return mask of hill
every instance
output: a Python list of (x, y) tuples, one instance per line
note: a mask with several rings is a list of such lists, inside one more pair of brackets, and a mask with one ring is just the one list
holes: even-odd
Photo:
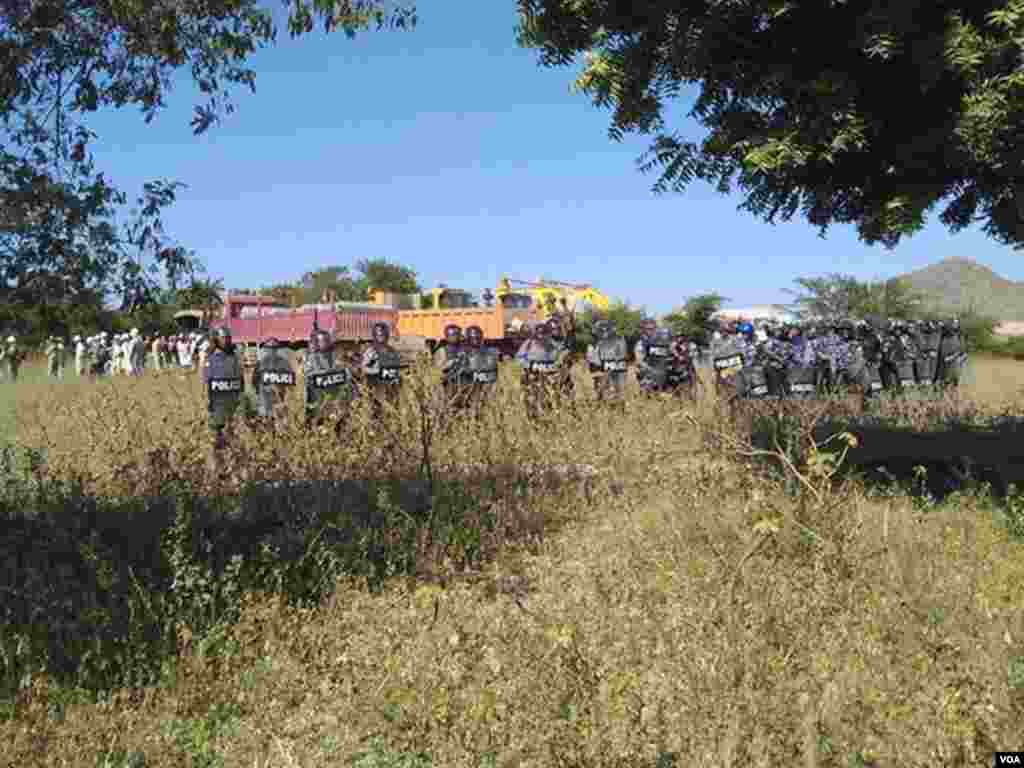
[(908, 282), (912, 288), (923, 294), (929, 307), (942, 312), (956, 313), (974, 309), (1001, 322), (1024, 321), (1024, 282), (1011, 281), (997, 274), (987, 267), (965, 258), (952, 257), (922, 269), (898, 276)]

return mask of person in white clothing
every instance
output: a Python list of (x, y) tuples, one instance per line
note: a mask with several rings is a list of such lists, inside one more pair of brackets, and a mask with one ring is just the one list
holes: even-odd
[(150, 345), (150, 349), (152, 360), (153, 368), (156, 372), (162, 370), (163, 340), (160, 335), (155, 335)]
[(85, 342), (79, 334), (73, 337), (75, 361), (75, 368), (77, 376), (82, 376), (85, 372), (87, 346)]
[(190, 344), (186, 338), (181, 338), (178, 342), (178, 356), (181, 368), (189, 368), (192, 364), (192, 359), (190, 349)]

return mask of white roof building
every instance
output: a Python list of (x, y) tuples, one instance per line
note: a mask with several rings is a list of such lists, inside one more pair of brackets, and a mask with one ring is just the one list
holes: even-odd
[(796, 319), (794, 314), (780, 305), (758, 305), (742, 308), (727, 308), (715, 313), (714, 317), (735, 320), (742, 318), (746, 320), (772, 320), (782, 322), (792, 322)]

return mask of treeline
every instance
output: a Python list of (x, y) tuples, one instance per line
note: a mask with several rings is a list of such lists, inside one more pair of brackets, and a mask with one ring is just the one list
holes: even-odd
[[(833, 273), (824, 276), (795, 279), (795, 288), (788, 291), (793, 297), (792, 309), (799, 316), (813, 318), (864, 318), (874, 317), (905, 320), (947, 319), (951, 313), (937, 308), (934, 298), (926, 293), (915, 290), (906, 279), (897, 278), (886, 280), (862, 281), (850, 275)], [(957, 314), (969, 348), (978, 351), (986, 351), (1001, 346), (994, 332), (999, 319), (988, 316), (981, 307), (971, 307)]]
[(15, 335), (21, 343), (29, 347), (41, 344), (50, 335), (67, 339), (76, 334), (89, 335), (102, 331), (114, 334), (137, 328), (145, 334), (170, 333), (175, 330), (174, 314), (181, 309), (209, 307), (218, 305), (223, 284), (222, 280), (205, 280), (195, 276), (189, 283), (178, 288), (155, 291), (140, 301), (120, 306), (111, 306), (104, 293), (76, 295), (74, 300), (58, 301), (46, 296), (35, 302), (0, 301), (0, 332), (3, 336)]
[(239, 289), (240, 292), (273, 297), (286, 304), (298, 305), (328, 301), (366, 302), (373, 290), (380, 290), (402, 294), (412, 294), (421, 292), (417, 271), (412, 267), (392, 262), (384, 258), (358, 259), (352, 268), (344, 265), (334, 265), (305, 273), (298, 280), (254, 288)]
[[(224, 280), (205, 279), (194, 274), (185, 286), (153, 292), (132, 306), (115, 309), (105, 306), (102, 294), (79, 294), (74, 302), (23, 304), (0, 304), (0, 327), (5, 335), (13, 332), (29, 346), (51, 335), (70, 336), (76, 333), (88, 334), (103, 330), (114, 333), (137, 327), (146, 334), (173, 332), (173, 314), (181, 309), (198, 308), (215, 311), (221, 302)], [(808, 319), (868, 318), (872, 316), (910, 320), (942, 317), (925, 294), (915, 291), (904, 279), (862, 281), (846, 274), (796, 278), (789, 310), (797, 317)], [(367, 301), (373, 289), (409, 295), (423, 291), (415, 268), (379, 258), (357, 260), (353, 266), (335, 265), (307, 272), (294, 281), (238, 291), (274, 297), (285, 304), (296, 305), (326, 301)], [(659, 319), (663, 325), (706, 346), (713, 326), (712, 318), (729, 299), (715, 292), (693, 296)], [(652, 316), (644, 307), (616, 300), (606, 312), (587, 311), (576, 317), (576, 340), (581, 349), (590, 343), (592, 324), (598, 317), (610, 320), (620, 335), (631, 340), (638, 337), (641, 321)], [(971, 349), (1024, 358), (1024, 338), (1003, 342), (993, 333), (998, 321), (973, 308), (959, 317)]]
[[(112, 307), (110, 291), (78, 291), (69, 299), (43, 294), (35, 294), (31, 301), (0, 297), (0, 332), (4, 336), (14, 334), (27, 346), (39, 345), (50, 335), (68, 338), (76, 334), (88, 335), (103, 331), (110, 333), (125, 332), (134, 327), (146, 334), (175, 332), (174, 313), (184, 309), (198, 309), (215, 312), (222, 302), (221, 296), (225, 289), (224, 279), (203, 278), (200, 266), (184, 284), (176, 287), (153, 288), (131, 301)], [(415, 294), (421, 290), (415, 269), (380, 258), (358, 260), (353, 267), (335, 265), (306, 273), (298, 280), (256, 288), (239, 288), (239, 292), (271, 296), (286, 304), (302, 305), (323, 300), (365, 302), (373, 289)]]

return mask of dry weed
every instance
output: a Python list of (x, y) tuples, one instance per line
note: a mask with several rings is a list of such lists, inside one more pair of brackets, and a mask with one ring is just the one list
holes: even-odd
[[(999, 525), (984, 494), (963, 494), (929, 507), (904, 494), (882, 494), (834, 474), (824, 448), (786, 467), (792, 488), (751, 460), (750, 420), (704, 395), (697, 404), (641, 399), (632, 388), (622, 412), (597, 408), (580, 380), (575, 403), (538, 424), (523, 422), (517, 381), (506, 374), (493, 402), (474, 420), (457, 420), (413, 383), (385, 431), (373, 426), (365, 409), (354, 409), (340, 440), (329, 430), (307, 434), (297, 413), (274, 442), (239, 426), (234, 467), (247, 478), (361, 479), (383, 471), (433, 485), (433, 500), (449, 486), (467, 489), (459, 514), (492, 516), (486, 557), (459, 565), (451, 547), (431, 553), (427, 528), (420, 529), (420, 565), (432, 578), (387, 580), (380, 591), (368, 591), (359, 579), (341, 579), (331, 596), (316, 606), (299, 606), (259, 589), (238, 596), (238, 619), (209, 636), (185, 634), (160, 683), (120, 691), (100, 702), (76, 699), (43, 674), (28, 676), (10, 718), (0, 726), (12, 765), (90, 765), (145, 766), (633, 766), (642, 765), (967, 766), (990, 761), (992, 750), (1024, 749), (1024, 545)], [(210, 474), (200, 457), (206, 440), (196, 383), (156, 377), (77, 391), (40, 393), (38, 410), (19, 421), (19, 440), (46, 450), (46, 472), (107, 498), (159, 493), (170, 482), (211, 494), (231, 490), (233, 479)], [(1006, 399), (984, 399), (982, 387), (935, 405), (886, 403), (879, 410), (891, 421), (921, 427), (1005, 411)], [(805, 435), (818, 414), (808, 405), (790, 414)], [(550, 466), (582, 464), (595, 469), (569, 481)]]

